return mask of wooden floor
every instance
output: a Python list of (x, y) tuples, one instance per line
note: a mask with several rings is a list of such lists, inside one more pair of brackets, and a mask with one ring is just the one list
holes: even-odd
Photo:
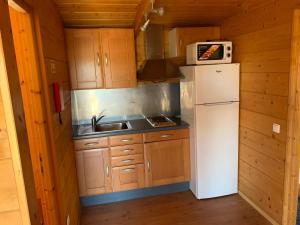
[(82, 216), (81, 225), (270, 225), (270, 223), (265, 219), (247, 203), (242, 198), (237, 195), (210, 200), (196, 200), (191, 192), (183, 192), (172, 194), (147, 198), (103, 205), (94, 207), (84, 208), (82, 212)]

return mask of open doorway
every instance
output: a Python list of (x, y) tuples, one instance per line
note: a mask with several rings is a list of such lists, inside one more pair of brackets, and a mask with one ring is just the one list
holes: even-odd
[(45, 100), (43, 95), (41, 79), (41, 72), (39, 66), (38, 54), (34, 26), (33, 14), (31, 8), (21, 1), (16, 1), (9, 0), (9, 11), (14, 45), (22, 97), (24, 106), (25, 119), (28, 135), (32, 165), (34, 176), (35, 186), (39, 208), (40, 220), (40, 224), (47, 224), (51, 225), (58, 224), (59, 216), (56, 208), (55, 210), (56, 200), (56, 196), (50, 191), (54, 189), (53, 172), (51, 156), (51, 152), (49, 152), (49, 143), (47, 136), (46, 119), (46, 113), (45, 108), (43, 105)]

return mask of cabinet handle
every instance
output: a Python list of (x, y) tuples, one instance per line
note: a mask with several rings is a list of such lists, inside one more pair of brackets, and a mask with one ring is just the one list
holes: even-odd
[(100, 55), (98, 51), (97, 53), (97, 63), (99, 67), (100, 65)]
[(83, 145), (88, 146), (93, 146), (99, 144), (98, 142), (89, 142), (91, 143), (86, 143)]
[(106, 176), (109, 177), (109, 166), (107, 164), (106, 169)]
[(182, 40), (180, 38), (179, 43), (179, 47), (183, 46), (182, 45)]
[(129, 159), (127, 160), (122, 160), (123, 163), (129, 163), (135, 160), (133, 159)]
[(108, 64), (108, 57), (106, 52), (105, 54), (105, 61), (106, 67)]
[(161, 135), (161, 138), (168, 138), (174, 135), (170, 134), (164, 134), (166, 135)]
[(147, 164), (148, 171), (150, 171), (150, 161), (148, 159)]
[(135, 168), (130, 168), (126, 169), (123, 169), (122, 171), (127, 173), (135, 171)]
[(125, 152), (130, 152), (134, 150), (132, 149), (124, 149), (120, 151), (127, 153)]
[(120, 141), (125, 142), (129, 142), (134, 140), (131, 138), (129, 139), (123, 139)]

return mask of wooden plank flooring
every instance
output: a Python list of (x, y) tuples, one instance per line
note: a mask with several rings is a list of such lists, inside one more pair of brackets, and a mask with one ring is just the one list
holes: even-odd
[(121, 202), (92, 207), (84, 208), (82, 211), (81, 225), (166, 225), (270, 225), (270, 223), (265, 219), (254, 209), (239, 196), (237, 195), (209, 200), (196, 200), (190, 191), (171, 194)]

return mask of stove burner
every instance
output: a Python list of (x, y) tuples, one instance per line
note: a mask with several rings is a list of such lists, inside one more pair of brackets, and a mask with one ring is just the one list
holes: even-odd
[(154, 127), (160, 127), (175, 126), (176, 124), (176, 123), (172, 121), (172, 120), (167, 117), (163, 115), (159, 116), (155, 116), (149, 117), (146, 118), (149, 123)]

